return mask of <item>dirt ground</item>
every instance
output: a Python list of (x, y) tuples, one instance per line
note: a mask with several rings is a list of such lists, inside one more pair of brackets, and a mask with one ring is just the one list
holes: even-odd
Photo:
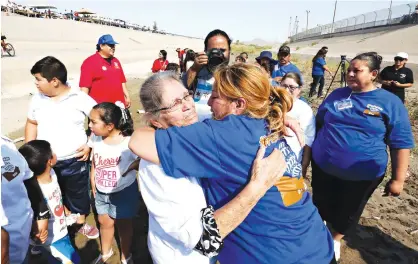
[[(347, 235), (342, 244), (340, 264), (385, 263), (389, 264), (398, 263), (413, 264), (418, 263), (418, 232), (412, 232), (418, 229), (418, 152), (416, 147), (411, 156), (410, 175), (405, 184), (405, 189), (399, 197), (383, 197), (382, 192), (385, 181), (375, 192), (367, 204), (358, 226)], [(134, 240), (132, 250), (135, 263), (147, 264), (152, 262), (146, 244), (148, 225), (148, 216), (143, 200), (135, 221)], [(90, 263), (99, 255), (100, 239), (88, 240), (79, 234), (75, 236), (75, 245), (83, 259), (83, 263)], [(131, 96), (132, 104), (131, 111), (136, 127), (144, 124), (136, 110), (141, 108), (138, 95), (140, 84), (144, 81), (140, 79), (128, 80), (128, 86)], [(418, 104), (416, 98), (408, 101), (407, 106), (411, 115), (415, 139), (418, 140)], [(115, 241), (113, 247), (115, 254), (107, 263), (113, 264), (120, 263), (117, 242)], [(32, 257), (30, 263), (47, 263), (45, 257)], [(304, 74), (305, 83), (311, 83), (310, 73), (301, 67)], [(317, 99), (309, 100), (315, 110), (322, 101)], [(15, 138), (23, 135), (22, 129), (8, 136)], [(95, 224), (94, 214), (91, 214), (88, 219), (89, 223)], [(327, 78), (325, 88), (327, 88), (331, 78)], [(418, 71), (414, 70), (415, 76), (418, 76)], [(391, 177), (387, 174), (386, 181)]]

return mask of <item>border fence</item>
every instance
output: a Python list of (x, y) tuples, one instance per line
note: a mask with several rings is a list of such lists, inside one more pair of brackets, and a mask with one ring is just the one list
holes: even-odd
[[(372, 12), (362, 14), (352, 17), (340, 20), (330, 24), (322, 25), (316, 27), (290, 36), (290, 41), (292, 42), (305, 39), (329, 34), (346, 32), (365, 29), (368, 28), (388, 26), (392, 25), (413, 24), (418, 24), (418, 1), (411, 3), (392, 7)], [(360, 8), (361, 2), (356, 3)], [(297, 29), (297, 23), (296, 25), (296, 31)]]

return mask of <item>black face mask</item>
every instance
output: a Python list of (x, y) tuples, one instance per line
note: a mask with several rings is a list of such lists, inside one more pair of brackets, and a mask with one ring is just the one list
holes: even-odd
[(207, 66), (210, 72), (213, 72), (214, 69), (220, 65), (226, 62), (226, 59), (224, 55), (225, 50), (223, 49), (213, 48), (207, 52), (208, 60), (208, 66)]

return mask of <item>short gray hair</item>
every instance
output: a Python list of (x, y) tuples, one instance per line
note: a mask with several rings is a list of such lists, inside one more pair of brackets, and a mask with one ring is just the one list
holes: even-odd
[(143, 107), (144, 111), (153, 114), (158, 118), (159, 112), (156, 113), (152, 112), (162, 107), (162, 89), (166, 81), (175, 81), (180, 83), (183, 85), (178, 76), (175, 72), (171, 71), (167, 71), (154, 74), (145, 80), (141, 87), (140, 94), (140, 100)]

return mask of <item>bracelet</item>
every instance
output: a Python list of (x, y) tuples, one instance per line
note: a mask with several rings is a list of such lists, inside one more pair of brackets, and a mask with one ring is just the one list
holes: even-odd
[(201, 219), (203, 228), (203, 232), (201, 237), (199, 241), (195, 247), (195, 250), (205, 256), (211, 258), (218, 255), (223, 245), (223, 243), (216, 221), (214, 217), (214, 209), (210, 204), (209, 206), (201, 210)]

